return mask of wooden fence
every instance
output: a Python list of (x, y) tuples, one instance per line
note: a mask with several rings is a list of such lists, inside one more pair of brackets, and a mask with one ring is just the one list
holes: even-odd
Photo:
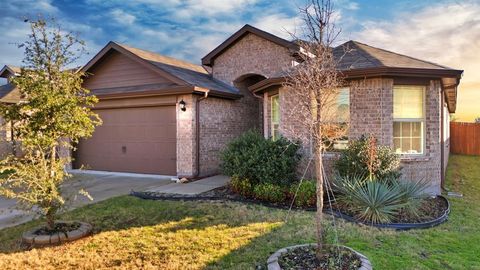
[(451, 122), (450, 125), (450, 139), (451, 153), (457, 154), (472, 155), (480, 155), (480, 123)]

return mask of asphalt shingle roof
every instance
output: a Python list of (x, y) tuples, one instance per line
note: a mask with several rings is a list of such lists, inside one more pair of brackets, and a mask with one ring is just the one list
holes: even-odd
[(139, 57), (149, 62), (160, 69), (182, 80), (191, 85), (230, 94), (241, 94), (238, 89), (219, 80), (215, 79), (201, 66), (181, 60), (169, 57), (152, 52), (135, 48), (126, 45), (115, 43), (118, 45)]
[(401, 68), (424, 69), (450, 69), (450, 68), (437, 64), (386, 50), (370, 46), (366, 44), (351, 40), (334, 48), (333, 52), (335, 57), (340, 58), (338, 69), (341, 70), (346, 70), (370, 68), (390, 67)]

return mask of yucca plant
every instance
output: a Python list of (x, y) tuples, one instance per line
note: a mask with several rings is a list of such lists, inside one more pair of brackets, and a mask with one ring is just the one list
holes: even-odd
[(404, 199), (406, 203), (404, 210), (408, 213), (417, 217), (419, 216), (419, 210), (421, 206), (422, 202), (428, 195), (425, 191), (429, 184), (426, 180), (421, 180), (419, 181), (399, 181), (393, 182), (404, 192)]
[(376, 181), (370, 181), (364, 185), (351, 191), (350, 197), (352, 198), (352, 205), (358, 219), (365, 222), (376, 223), (390, 223), (392, 220), (399, 211), (406, 206), (405, 193), (399, 186), (389, 186), (384, 183)]
[(418, 211), (422, 201), (426, 196), (424, 192), (428, 184), (426, 181), (401, 181), (397, 179), (385, 179), (371, 181), (367, 178), (362, 176), (345, 176), (347, 177), (336, 176), (332, 184), (333, 191), (337, 194), (337, 202), (348, 208), (355, 214), (356, 218), (364, 222), (375, 223), (388, 223), (392, 221), (394, 217), (402, 211), (418, 216)]

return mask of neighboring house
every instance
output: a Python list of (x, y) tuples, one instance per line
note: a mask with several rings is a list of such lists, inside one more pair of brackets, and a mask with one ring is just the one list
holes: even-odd
[[(295, 67), (299, 61), (299, 54), (306, 53), (299, 45), (253, 27), (245, 25), (202, 59), (202, 66), (111, 42), (81, 69), (87, 74), (83, 84), (101, 99), (94, 108), (103, 120), (103, 125), (97, 128), (92, 138), (82, 141), (75, 154), (75, 168), (84, 165), (95, 170), (147, 173), (191, 177), (205, 176), (219, 173), (220, 153), (227, 143), (247, 130), (256, 128), (263, 131), (265, 137), (289, 136), (286, 131), (297, 125), (288, 112), (295, 103), (283, 85), (285, 71)], [(435, 64), (376, 48), (354, 41), (350, 41), (335, 48), (335, 55), (344, 54), (346, 47), (349, 51), (342, 59), (339, 69), (344, 75), (348, 84), (341, 92), (343, 96), (340, 106), (350, 123), (348, 139), (358, 138), (364, 134), (374, 134), (381, 144), (391, 146), (402, 158), (403, 176), (412, 179), (426, 178), (432, 182), (430, 192), (439, 193), (448, 157), (448, 114), (455, 112), (457, 87), (463, 72)], [(327, 161), (331, 161), (336, 154), (326, 154)], [(308, 150), (309, 144), (305, 143), (304, 150)]]
[[(0, 78), (3, 78), (6, 82), (6, 84), (0, 85), (0, 102), (9, 104), (18, 102), (20, 99), (20, 93), (11, 82), (11, 79), (15, 76), (19, 75), (21, 68), (7, 65), (0, 70)], [(9, 154), (13, 153), (14, 148), (13, 133), (12, 127), (11, 123), (6, 123), (0, 116), (0, 158), (2, 158)]]

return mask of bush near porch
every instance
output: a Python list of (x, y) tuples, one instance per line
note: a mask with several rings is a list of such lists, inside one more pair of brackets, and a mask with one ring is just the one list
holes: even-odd
[[(105, 268), (128, 269), (252, 269), (264, 267), (267, 257), (280, 248), (301, 243), (314, 242), (314, 212), (291, 211), (286, 223), (287, 211), (256, 205), (228, 202), (149, 201), (127, 196), (121, 196), (60, 215), (62, 219), (81, 219), (93, 224), (96, 229), (91, 237), (63, 245), (30, 250), (21, 248), (20, 238), (23, 231), (38, 225), (41, 221), (33, 221), (16, 227), (0, 230), (0, 269), (101, 269)], [(451, 198), (452, 212), (448, 222), (429, 230), (393, 231), (360, 226), (326, 216), (327, 242), (333, 244), (336, 234), (340, 243), (351, 247), (367, 256), (375, 269), (480, 269), (480, 229), (478, 223), (480, 213), (480, 157), (454, 156), (450, 158), (446, 182), (449, 189), (463, 193), (464, 198)], [(332, 229), (334, 224), (337, 232)]]

